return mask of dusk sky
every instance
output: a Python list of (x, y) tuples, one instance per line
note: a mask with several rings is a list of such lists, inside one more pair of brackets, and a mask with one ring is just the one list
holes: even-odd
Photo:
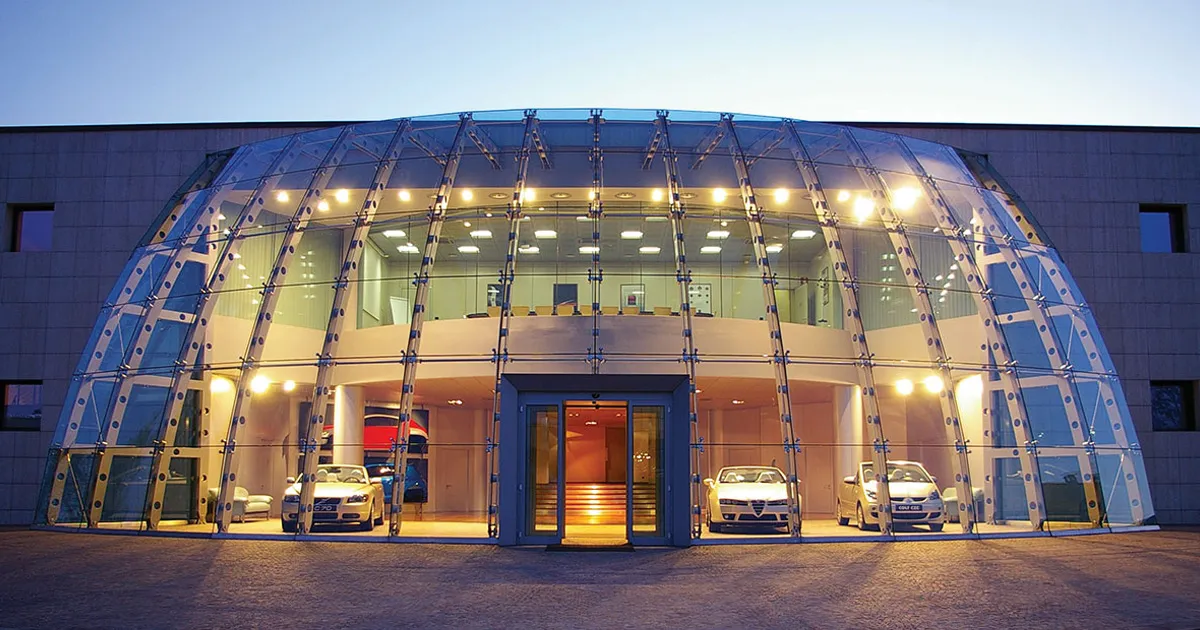
[(30, 1), (0, 0), (0, 126), (175, 122), (370, 120), (469, 110), (538, 107), (623, 107), (715, 110), (837, 121), (969, 122), (1200, 126), (1200, 0), (1007, 0), (989, 3), (931, 0), (838, 2), (698, 0), (674, 2), (611, 0), (602, 2), (550, 1), (507, 2), (434, 0), (426, 2), (195, 0)]

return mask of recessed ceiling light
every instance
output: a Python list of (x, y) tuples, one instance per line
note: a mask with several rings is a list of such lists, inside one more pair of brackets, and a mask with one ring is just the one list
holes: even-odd
[(585, 215), (579, 215), (581, 216), (576, 216), (576, 221), (579, 222), (586, 222), (591, 221), (591, 218)]
[(634, 193), (628, 192), (620, 192), (615, 194), (615, 198), (625, 200), (632, 199), (635, 197)]
[(402, 190), (398, 191), (398, 199), (403, 202), (407, 202), (411, 200), (411, 193), (407, 190)]
[(349, 200), (349, 191), (345, 189), (340, 189), (335, 192), (335, 198), (338, 202), (343, 203), (347, 203)]
[(462, 253), (477, 253), (480, 251), (478, 246), (471, 245), (458, 246), (457, 250)]
[(461, 198), (465, 201), (471, 201), (473, 198), (473, 192), (469, 189), (463, 189), (461, 192)]
[(488, 239), (492, 238), (492, 234), (490, 230), (475, 230), (470, 232), (470, 236), (474, 238), (484, 239)]
[(555, 192), (550, 195), (551, 199), (561, 200), (570, 198), (570, 194), (563, 192)]
[(401, 245), (397, 247), (397, 250), (402, 253), (418, 253), (419, 251), (417, 247), (411, 243), (406, 243), (408, 244)]
[(521, 246), (518, 250), (519, 253), (526, 254), (535, 254), (540, 252), (540, 248), (536, 246)]
[(260, 374), (255, 376), (252, 380), (250, 386), (252, 392), (260, 394), (266, 392), (271, 383), (270, 379)]
[(402, 230), (394, 229), (392, 230), (385, 230), (382, 235), (389, 238), (401, 238), (406, 236), (406, 232)]
[(921, 196), (921, 192), (917, 189), (912, 187), (901, 187), (892, 192), (893, 206), (897, 209), (905, 211), (912, 209), (915, 204), (917, 199)]
[(501, 192), (494, 192), (489, 194), (489, 198), (500, 200), (507, 199), (509, 195), (505, 193)]
[(939, 393), (944, 386), (941, 378), (935, 375), (932, 375), (925, 378), (922, 382), (930, 393)]
[(726, 230), (712, 230), (707, 233), (707, 239), (724, 239), (729, 237), (730, 233)]
[(296, 389), (296, 384), (294, 380), (286, 380), (282, 385), (282, 389), (286, 392), (290, 392)]
[(720, 246), (704, 246), (700, 248), (701, 253), (718, 253), (722, 250)]
[(522, 202), (530, 202), (536, 200), (536, 189), (531, 188), (527, 188), (522, 191), (520, 198)]
[(783, 249), (783, 244), (770, 244), (772, 245), (767, 245), (765, 249), (769, 253), (780, 253)]
[(682, 199), (692, 199), (696, 197), (696, 194), (691, 192), (683, 192), (685, 193), (680, 193), (679, 197)]
[(586, 426), (594, 426), (598, 424), (597, 421), (589, 420), (584, 422)]
[(578, 249), (579, 253), (588, 254), (592, 254), (599, 253), (600, 248), (596, 246), (580, 246)]
[(464, 221), (463, 224), (464, 227), (471, 227), (472, 223), (468, 221)]
[(643, 236), (643, 232), (635, 230), (627, 230), (621, 232), (621, 239), (628, 240), (632, 240), (641, 239)]
[(801, 229), (793, 232), (790, 238), (797, 239), (809, 239), (813, 238), (817, 234), (814, 230), (805, 229)]
[(722, 188), (715, 188), (712, 192), (713, 200), (718, 203), (725, 201), (727, 197), (727, 192)]
[(661, 252), (661, 248), (656, 246), (644, 246), (639, 248), (639, 253), (648, 254), (657, 254)]
[(463, 404), (463, 401), (460, 399), (453, 399), (446, 401), (450, 405), (459, 406)]
[(842, 190), (837, 193), (836, 200), (839, 202), (845, 202), (849, 200), (851, 195), (849, 191), (845, 190)]
[(853, 210), (855, 217), (860, 223), (869, 217), (875, 208), (875, 202), (870, 198), (861, 196), (855, 199)]
[(327, 212), (329, 209), (329, 203), (325, 200), (320, 200), (317, 206), (318, 210), (322, 212)]
[(745, 403), (745, 401), (740, 399), (734, 399), (730, 402), (735, 405), (740, 405)]
[(665, 222), (669, 220), (669, 218), (665, 216), (647, 216), (644, 221), (651, 222)]
[(662, 201), (663, 197), (663, 191), (660, 189), (653, 189), (651, 193), (651, 199), (656, 202)]
[(786, 189), (782, 188), (778, 188), (773, 192), (774, 199), (776, 203), (786, 203), (790, 196), (790, 192)]
[(289, 200), (289, 194), (285, 191), (278, 191), (275, 196), (276, 200), (280, 202), (285, 203)]
[(534, 233), (535, 238), (540, 239), (551, 239), (556, 238), (557, 234), (555, 230), (536, 230)]
[(894, 384), (899, 394), (906, 396), (911, 394), (914, 390), (914, 385), (912, 381), (908, 379), (901, 379)]

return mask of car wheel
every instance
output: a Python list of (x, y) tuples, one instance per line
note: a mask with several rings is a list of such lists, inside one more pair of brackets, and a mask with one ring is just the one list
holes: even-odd
[(283, 532), (288, 533), (293, 533), (297, 532), (298, 524), (296, 523), (290, 523), (286, 521), (281, 522)]
[(366, 518), (360, 525), (360, 530), (369, 532), (373, 530), (375, 525), (374, 512), (374, 502), (372, 502)]
[(859, 502), (856, 509), (856, 518), (858, 529), (862, 531), (867, 531), (868, 529), (862, 505)]
[(850, 518), (842, 515), (842, 511), (840, 501), (836, 505), (836, 512), (837, 522), (839, 526), (845, 526), (849, 525)]
[(382, 507), (380, 509), (379, 516), (374, 520), (375, 525), (379, 526), (384, 524), (384, 511)]
[(943, 531), (944, 523), (930, 523), (929, 525), (931, 532), (939, 532)]

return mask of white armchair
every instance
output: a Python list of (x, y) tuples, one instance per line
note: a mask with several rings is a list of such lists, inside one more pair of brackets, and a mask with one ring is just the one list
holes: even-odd
[[(273, 501), (273, 497), (269, 495), (251, 495), (244, 487), (235, 486), (231, 519), (235, 522), (243, 522), (249, 517), (269, 518)], [(215, 506), (219, 495), (219, 488), (209, 488), (209, 504)]]

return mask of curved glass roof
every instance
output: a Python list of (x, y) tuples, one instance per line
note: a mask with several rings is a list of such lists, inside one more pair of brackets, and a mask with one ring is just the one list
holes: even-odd
[[(884, 471), (884, 458), (937, 458), (959, 496), (977, 496), (978, 505), (961, 502), (964, 529), (1020, 521), (1031, 532), (1058, 518), (1055, 495), (1069, 485), (1084, 526), (1109, 527), (1154, 522), (1141, 459), (1120, 384), (1089, 308), (1052, 245), (984, 157), (939, 144), (872, 130), (770, 117), (699, 112), (575, 109), (459, 113), (347, 125), (254, 143), (209, 156), (149, 229), (106, 302), (72, 384), (55, 438), (40, 519), (54, 524), (141, 521), (158, 528), (168, 487), (176, 476), (216, 486), (214, 520), (225, 529), (242, 466), (241, 450), (255, 394), (285, 382), (307, 406), (298, 433), (278, 433), (264, 443), (304, 447), (324, 424), (335, 386), (354, 384), (396, 403), (401, 418), (446, 399), (497, 414), (503, 373), (682, 374), (700, 391), (739, 379), (775, 384), (761, 405), (782, 420), (782, 459), (795, 462), (807, 444), (803, 392), (858, 386), (861, 422), (854, 440), (819, 438), (823, 448), (847, 448)], [(692, 414), (721, 406), (696, 392), (690, 399)], [(910, 396), (923, 385), (931, 395), (922, 408)], [(782, 466), (793, 479), (803, 466)]]

